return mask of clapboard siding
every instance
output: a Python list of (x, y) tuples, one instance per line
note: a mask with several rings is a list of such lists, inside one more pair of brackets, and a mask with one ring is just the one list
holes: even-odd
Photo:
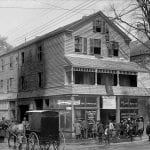
[[(35, 90), (39, 88), (38, 85), (38, 74), (39, 72), (43, 72), (44, 73), (44, 58), (43, 60), (42, 62), (37, 61), (37, 44), (40, 44), (38, 43), (33, 43), (33, 44), (24, 48), (19, 51), (19, 75), (18, 79), (19, 83), (18, 84), (19, 92), (23, 91), (34, 90)], [(21, 76), (25, 76), (26, 88), (22, 90), (21, 87)], [(21, 55), (22, 52), (24, 52), (24, 64), (22, 64), (22, 60)], [(43, 54), (43, 59), (44, 57), (44, 55)], [(44, 52), (44, 49), (43, 50)]]
[[(3, 80), (3, 88), (0, 88), (0, 93), (14, 93), (18, 91), (18, 65), (17, 61), (18, 57), (18, 53), (14, 53), (14, 54), (5, 55), (5, 56), (0, 58), (0, 80)], [(12, 77), (12, 84), (10, 88), (10, 84), (9, 82), (9, 88), (7, 85), (7, 80), (9, 80), (10, 83), (10, 77), (11, 79)], [(4, 70), (2, 70), (2, 65), (1, 60), (3, 59), (4, 61)], [(10, 69), (10, 56), (12, 59), (12, 66)]]
[[(89, 54), (90, 50), (90, 38), (101, 39), (101, 56), (104, 57), (108, 57), (108, 51), (105, 39), (105, 34), (98, 33), (94, 33), (93, 30), (93, 21), (92, 21), (90, 22), (89, 22), (85, 25), (80, 28), (72, 33), (72, 35), (70, 34), (66, 34), (65, 37), (65, 52), (66, 54), (75, 53), (74, 48), (74, 37), (76, 36), (80, 36), (86, 38), (87, 38), (87, 54)], [(130, 50), (128, 45), (124, 40), (122, 36), (109, 25), (108, 26), (110, 34), (110, 41), (114, 41), (119, 42), (120, 51), (119, 56), (119, 57), (124, 59), (129, 60), (130, 56)], [(103, 20), (102, 17), (101, 20)], [(112, 59), (113, 61), (113, 58)]]
[(52, 87), (63, 86), (64, 84), (64, 78), (65, 80), (64, 73), (64, 67), (65, 63), (64, 56), (64, 34), (60, 34), (52, 38), (50, 38), (44, 41), (45, 55), (45, 87), (48, 88)]

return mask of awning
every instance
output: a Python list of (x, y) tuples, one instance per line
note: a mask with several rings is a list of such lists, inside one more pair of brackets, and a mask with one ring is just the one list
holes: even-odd
[(68, 63), (74, 67), (92, 68), (101, 69), (115, 70), (122, 71), (140, 72), (149, 72), (144, 68), (143, 68), (137, 64), (136, 63), (122, 60), (113, 61), (102, 59), (104, 58), (97, 58), (94, 56), (87, 56), (83, 55), (85, 56), (79, 55), (80, 56), (76, 55), (66, 55), (65, 57)]

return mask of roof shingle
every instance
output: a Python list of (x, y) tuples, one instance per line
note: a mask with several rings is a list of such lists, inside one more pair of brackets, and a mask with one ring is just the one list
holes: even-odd
[(99, 58), (97, 58), (93, 56), (93, 57), (77, 55), (76, 56), (74, 55), (66, 55), (66, 58), (70, 64), (71, 65), (75, 67), (93, 68), (102, 69), (117, 70), (124, 71), (141, 72), (146, 72), (148, 71), (137, 64), (133, 62), (125, 62), (121, 60), (119, 61), (114, 61), (106, 60)]

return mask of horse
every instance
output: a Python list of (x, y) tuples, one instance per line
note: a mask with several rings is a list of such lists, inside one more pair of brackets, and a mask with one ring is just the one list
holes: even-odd
[(25, 139), (26, 141), (25, 135), (25, 131), (24, 124), (20, 123), (21, 124), (14, 123), (16, 122), (11, 122), (6, 130), (7, 130), (8, 134), (9, 134), (8, 137), (8, 146), (11, 147), (16, 147), (16, 144), (19, 144), (18, 148), (21, 149), (22, 145), (24, 141)]

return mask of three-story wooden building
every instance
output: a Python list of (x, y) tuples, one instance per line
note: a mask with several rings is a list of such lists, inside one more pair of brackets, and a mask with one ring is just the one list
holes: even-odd
[(25, 112), (30, 109), (48, 109), (60, 111), (60, 127), (67, 133), (72, 133), (74, 123), (78, 120), (85, 120), (91, 124), (97, 120), (101, 120), (106, 123), (110, 120), (119, 122), (123, 118), (138, 116), (139, 108), (138, 102), (144, 98), (150, 96), (149, 89), (145, 89), (144, 87), (138, 87), (138, 72), (148, 72), (135, 63), (130, 62), (130, 50), (129, 48), (130, 38), (122, 31), (107, 17), (100, 11), (96, 13), (82, 18), (82, 19), (60, 28), (54, 31), (40, 37), (34, 39), (15, 48), (14, 53), (18, 53), (18, 87), (17, 104), (18, 112), (17, 110), (18, 118), (21, 120)]

